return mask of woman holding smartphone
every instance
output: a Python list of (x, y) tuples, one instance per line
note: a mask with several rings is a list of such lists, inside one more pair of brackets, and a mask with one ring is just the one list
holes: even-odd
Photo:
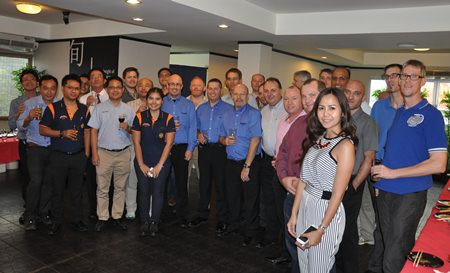
[[(353, 169), (355, 158), (355, 147), (357, 140), (351, 120), (351, 115), (347, 100), (342, 90), (337, 88), (327, 88), (320, 93), (311, 112), (308, 123), (308, 138), (305, 144), (306, 153), (303, 160), (299, 183), (297, 189), (291, 217), (288, 223), (288, 232), (295, 237), (304, 236), (303, 245), (297, 241), (297, 246), (303, 250), (298, 252), (300, 272), (334, 272), (335, 255), (339, 248), (345, 225), (345, 213), (342, 203), (342, 199), (347, 187)], [(316, 227), (313, 231), (302, 233), (311, 226)]]
[[(170, 170), (170, 165), (169, 154), (174, 141), (175, 133), (175, 126), (173, 117), (169, 114), (160, 110), (163, 103), (163, 91), (159, 88), (151, 88), (147, 94), (147, 102), (148, 110), (137, 113), (133, 123), (132, 131), (132, 135), (136, 156), (134, 161), (136, 173), (138, 180), (138, 201), (141, 223), (140, 231), (142, 236), (150, 235), (155, 236), (158, 231), (158, 225), (160, 221), (160, 217), (163, 204), (165, 184)], [(150, 198), (152, 198), (152, 206), (151, 217), (149, 216), (150, 208)]]

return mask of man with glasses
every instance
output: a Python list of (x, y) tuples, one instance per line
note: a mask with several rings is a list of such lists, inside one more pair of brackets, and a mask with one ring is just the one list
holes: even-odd
[(181, 77), (177, 74), (172, 74), (168, 80), (168, 95), (164, 98), (162, 108), (163, 111), (172, 115), (174, 119), (176, 130), (175, 140), (171, 150), (171, 161), (175, 172), (176, 190), (176, 212), (178, 220), (178, 225), (182, 228), (188, 228), (187, 218), (188, 214), (188, 195), (187, 190), (188, 178), (188, 170), (189, 162), (192, 158), (192, 154), (197, 142), (197, 122), (194, 104), (181, 95), (181, 91), (183, 86)]
[[(386, 83), (389, 97), (379, 100), (374, 104), (370, 115), (375, 119), (379, 129), (378, 148), (376, 155), (376, 159), (382, 161), (384, 156), (384, 150), (388, 132), (391, 126), (398, 108), (403, 107), (403, 98), (400, 89), (400, 76), (402, 68), (400, 64), (388, 64), (384, 69), (383, 77)], [(362, 207), (360, 213), (360, 232), (363, 242), (370, 241), (374, 241), (374, 246), (368, 266), (369, 272), (382, 272), (383, 245), (378, 220), (379, 215), (375, 204), (376, 200), (373, 183), (368, 183), (368, 188), (370, 195), (364, 193)], [(373, 205), (373, 211), (371, 208)]]
[(87, 231), (88, 227), (81, 220), (81, 193), (83, 181), (83, 175), (86, 165), (86, 159), (89, 155), (90, 151), (89, 139), (90, 135), (90, 131), (87, 127), (87, 123), (89, 119), (89, 112), (86, 106), (77, 101), (81, 88), (81, 81), (77, 75), (73, 74), (68, 74), (62, 80), (62, 87), (63, 99), (47, 105), (41, 121), (39, 125), (39, 133), (43, 136), (50, 137), (51, 141), (50, 147), (51, 151), (50, 158), (50, 169), (53, 170), (52, 177), (52, 196), (51, 213), (53, 217), (53, 223), (48, 233), (49, 235), (53, 235), (59, 232), (64, 218), (64, 193), (66, 186), (66, 180), (70, 201), (70, 213), (68, 217), (75, 229), (81, 232)]
[(444, 122), (441, 112), (421, 97), (421, 88), (426, 84), (426, 69), (422, 62), (415, 60), (409, 60), (403, 65), (400, 77), (400, 90), (404, 98), (404, 106), (398, 109), (392, 125), (389, 130), (384, 151), (383, 163), (372, 167), (372, 175), (380, 180), (374, 184), (379, 191), (377, 199), (377, 207), (380, 215), (379, 220), (384, 246), (384, 253), (382, 261), (382, 272), (400, 272), (406, 260), (406, 256), (411, 250), (415, 242), (415, 234), (426, 205), (427, 190), (433, 185), (432, 174), (445, 172), (447, 157), (447, 140), (444, 127)]
[(130, 153), (131, 139), (130, 133), (135, 114), (135, 110), (122, 101), (124, 91), (123, 82), (121, 78), (114, 76), (108, 79), (106, 84), (109, 100), (97, 105), (88, 124), (91, 130), (92, 164), (96, 167), (97, 181), (97, 212), (98, 220), (94, 230), (100, 233), (110, 217), (109, 208), (109, 192), (112, 176), (114, 191), (111, 212), (111, 216), (116, 226), (123, 230), (127, 229), (126, 224), (121, 221), (125, 203), (125, 189), (128, 179), (130, 171), (131, 151)]

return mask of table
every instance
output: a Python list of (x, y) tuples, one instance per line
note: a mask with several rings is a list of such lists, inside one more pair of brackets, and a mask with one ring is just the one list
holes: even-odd
[(19, 160), (19, 150), (18, 145), (19, 147), (19, 142), (17, 138), (15, 137), (10, 137), (6, 139), (6, 142), (3, 141), (3, 139), (0, 139), (0, 164), (2, 164), (10, 162)]
[[(440, 258), (444, 261), (444, 265), (436, 270), (447, 273), (450, 272), (450, 263), (448, 260), (450, 253), (450, 223), (442, 221), (438, 221), (434, 216), (434, 214), (439, 211), (434, 207), (431, 214), (428, 219), (415, 244), (412, 251), (417, 251), (421, 250), (434, 255)], [(413, 262), (407, 260), (401, 272), (403, 273), (408, 272), (413, 272), (417, 273), (424, 272), (435, 272), (433, 268), (425, 267), (421, 266), (413, 267)], [(438, 200), (450, 200), (450, 192), (448, 189), (450, 186), (450, 179), (445, 186)]]

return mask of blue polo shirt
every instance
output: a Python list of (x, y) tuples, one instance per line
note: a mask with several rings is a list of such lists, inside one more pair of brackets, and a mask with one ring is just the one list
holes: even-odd
[(232, 106), (226, 103), (221, 100), (219, 100), (215, 105), (211, 107), (210, 102), (206, 102), (200, 105), (196, 111), (197, 121), (197, 127), (200, 132), (207, 131), (208, 137), (208, 142), (215, 143), (219, 142), (219, 138), (221, 130), (221, 126), (223, 122), (224, 114), (228, 111), (234, 111)]
[(375, 120), (379, 128), (379, 135), (378, 150), (376, 154), (376, 159), (383, 160), (385, 147), (388, 131), (391, 126), (396, 114), (397, 110), (391, 104), (390, 97), (377, 101), (373, 106), (371, 111), (371, 115)]
[(186, 97), (178, 96), (177, 98), (173, 98), (170, 96), (166, 96), (163, 100), (164, 102), (162, 106), (161, 110), (172, 115), (174, 118), (179, 117), (180, 127), (176, 131), (175, 140), (174, 144), (186, 144), (188, 145), (187, 149), (192, 152), (196, 146), (197, 140), (197, 123), (195, 111), (195, 107), (193, 103), (185, 98)]
[(134, 109), (125, 103), (121, 101), (119, 105), (115, 106), (112, 104), (111, 100), (107, 100), (107, 101), (97, 104), (93, 111), (90, 119), (88, 125), (92, 128), (98, 129), (98, 147), (101, 148), (110, 150), (121, 149), (131, 145), (131, 136), (127, 131), (119, 128), (120, 123), (118, 119), (122, 114), (125, 118), (125, 122), (130, 126), (132, 126), (135, 115)]
[(166, 143), (166, 133), (176, 132), (174, 120), (170, 114), (160, 111), (159, 117), (155, 120), (152, 117), (149, 111), (144, 111), (136, 114), (133, 123), (132, 130), (141, 132), (141, 139), (140, 141), (143, 159), (145, 164), (150, 167), (157, 165), (160, 159)]
[[(261, 117), (261, 113), (256, 109), (247, 104), (239, 110), (232, 109), (224, 113), (220, 136), (227, 137), (230, 129), (236, 129), (236, 140), (235, 144), (226, 146), (227, 158), (233, 160), (245, 160), (247, 156), (252, 136), (253, 137), (262, 137)], [(261, 154), (261, 143), (257, 147), (256, 155)]]
[[(398, 109), (395, 118), (387, 136), (383, 165), (393, 169), (402, 168), (412, 166), (429, 159), (429, 154), (433, 152), (447, 152), (447, 139), (445, 133), (443, 115), (435, 108), (424, 99), (413, 107), (406, 109), (402, 107)], [(405, 178), (389, 179), (382, 179), (373, 185), (378, 188), (384, 191), (402, 195), (410, 193), (423, 191), (429, 189), (432, 185), (432, 175)]]
[[(25, 118), (28, 116), (30, 111), (36, 107), (42, 107), (42, 115), (47, 107), (47, 105), (43, 100), (41, 95), (38, 96), (33, 97), (24, 102), (25, 108), (23, 113), (19, 117), (17, 121), (17, 125), (19, 129), (26, 131), (26, 136), (27, 142), (31, 142), (40, 146), (44, 147), (48, 147), (51, 141), (49, 137), (44, 136), (40, 135), (39, 130), (39, 124), (40, 120), (35, 119), (31, 120), (27, 127), (25, 129), (23, 126)], [(54, 98), (53, 103), (59, 99)]]
[(77, 140), (71, 140), (67, 138), (51, 137), (51, 143), (50, 148), (53, 150), (69, 153), (80, 152), (84, 147), (84, 128), (87, 128), (87, 124), (90, 116), (86, 106), (77, 101), (78, 110), (74, 113), (68, 113), (64, 100), (61, 100), (48, 105), (44, 112), (40, 125), (45, 126), (57, 131), (77, 128), (78, 131)]

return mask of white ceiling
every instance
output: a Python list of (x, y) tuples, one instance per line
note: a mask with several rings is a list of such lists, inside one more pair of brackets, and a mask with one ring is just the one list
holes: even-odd
[[(322, 55), (328, 57), (325, 61), (335, 64), (355, 66), (380, 66), (380, 64), (367, 62), (364, 57), (366, 53), (379, 54), (391, 53), (414, 54), (411, 49), (401, 50), (396, 46), (400, 43), (414, 43), (421, 47), (431, 47), (435, 53), (450, 54), (450, 27), (447, 14), (450, 14), (450, 4), (448, 0), (380, 0), (376, 1), (370, 0), (276, 0), (144, 0), (140, 5), (130, 6), (123, 0), (41, 0), (45, 10), (39, 15), (24, 15), (15, 10), (15, 0), (1, 0), (0, 5), (0, 17), (24, 20), (34, 22), (49, 25), (49, 31), (42, 34), (38, 31), (33, 32), (37, 39), (54, 39), (82, 37), (83, 33), (80, 29), (88, 31), (90, 21), (95, 28), (98, 22), (90, 20), (101, 18), (121, 24), (122, 35), (173, 45), (172, 52), (191, 51), (209, 51), (237, 57), (236, 49), (239, 41), (261, 41), (272, 44), (275, 49), (320, 60)], [(65, 27), (62, 22), (61, 10), (71, 11), (70, 24)], [(3, 29), (0, 23), (0, 32), (21, 34), (19, 28)], [(230, 29), (224, 30), (216, 28), (219, 23), (226, 23), (230, 25)], [(138, 23), (132, 21), (132, 17), (141, 17), (145, 21)], [(111, 34), (106, 30), (99, 30), (98, 36)], [(71, 32), (76, 26), (78, 32)], [(162, 31), (155, 34), (155, 29)]]

